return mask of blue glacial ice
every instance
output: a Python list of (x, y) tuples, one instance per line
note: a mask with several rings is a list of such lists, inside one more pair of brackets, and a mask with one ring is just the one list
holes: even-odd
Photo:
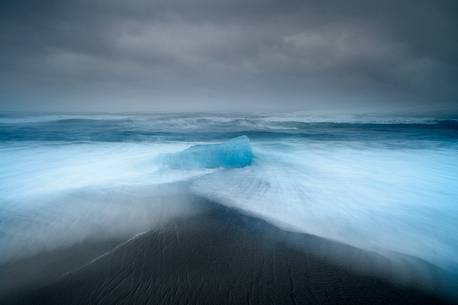
[(225, 142), (218, 144), (194, 145), (182, 151), (165, 157), (165, 161), (168, 166), (172, 168), (184, 169), (207, 168), (239, 168), (247, 166), (251, 164), (253, 159), (253, 153), (251, 147), (249, 138), (244, 135), (229, 140)]

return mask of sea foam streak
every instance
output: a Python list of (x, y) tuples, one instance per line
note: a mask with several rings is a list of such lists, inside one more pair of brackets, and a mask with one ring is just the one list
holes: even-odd
[(411, 255), (428, 261), (447, 269), (458, 270), (458, 227), (456, 223), (458, 212), (456, 184), (458, 186), (458, 155), (451, 151), (443, 150), (391, 150), (375, 148), (369, 149), (342, 147), (338, 148), (327, 145), (316, 146), (296, 144), (294, 148), (274, 151), (266, 144), (255, 146), (256, 163), (247, 168), (222, 171), (199, 178), (193, 184), (193, 190), (199, 194), (225, 204), (246, 210), (289, 230), (305, 232), (325, 237), (384, 254), (395, 252)]

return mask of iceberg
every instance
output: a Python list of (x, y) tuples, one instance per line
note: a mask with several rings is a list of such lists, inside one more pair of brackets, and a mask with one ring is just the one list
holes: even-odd
[(182, 151), (165, 157), (165, 161), (168, 166), (172, 168), (184, 169), (207, 168), (239, 168), (247, 166), (251, 164), (253, 159), (253, 155), (249, 139), (247, 136), (243, 135), (219, 144), (194, 145)]

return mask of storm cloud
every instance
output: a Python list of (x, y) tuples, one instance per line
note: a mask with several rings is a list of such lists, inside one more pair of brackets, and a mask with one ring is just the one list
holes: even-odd
[(26, 1), (1, 1), (0, 10), (0, 110), (53, 111), (234, 111), (345, 110), (372, 111), (449, 111), (458, 109), (458, 1), (367, 1), (225, 0), (109, 1), (105, 0), (85, 1), (30, 0)]

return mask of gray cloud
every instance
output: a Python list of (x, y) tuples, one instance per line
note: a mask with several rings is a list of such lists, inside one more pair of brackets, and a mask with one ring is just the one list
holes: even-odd
[(458, 5), (456, 1), (336, 1), (212, 0), (170, 1), (80, 1), (33, 0), (25, 2), (2, 1), (0, 12), (0, 109), (8, 110), (79, 111), (242, 110), (348, 109), (365, 111), (388, 110), (446, 110), (458, 108)]

